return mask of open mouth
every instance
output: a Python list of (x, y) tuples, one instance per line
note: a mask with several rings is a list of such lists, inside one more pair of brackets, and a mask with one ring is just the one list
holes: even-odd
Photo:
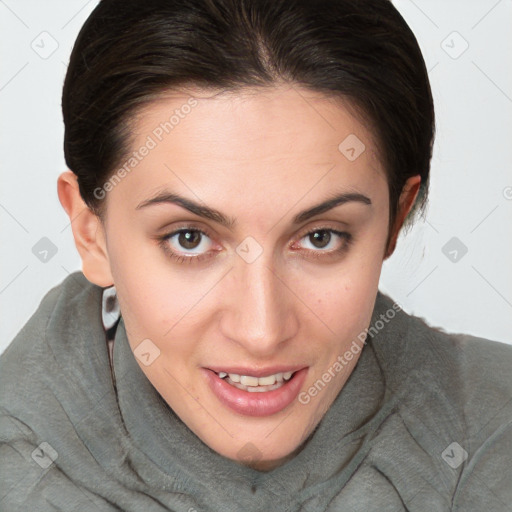
[(230, 372), (224, 371), (220, 368), (215, 368), (202, 368), (202, 372), (211, 391), (223, 404), (236, 413), (246, 416), (267, 416), (278, 413), (293, 403), (304, 384), (308, 371), (308, 367), (296, 368), (276, 368), (268, 371), (283, 370), (288, 370), (272, 374), (262, 371), (253, 371), (261, 376), (239, 374), (231, 372), (237, 371), (249, 373), (248, 369), (236, 368), (229, 368)]
[(252, 392), (265, 392), (275, 390), (280, 388), (287, 382), (292, 379), (296, 372), (281, 372), (263, 377), (258, 377), (235, 374), (235, 373), (218, 372), (217, 375), (221, 379), (232, 386), (245, 391)]

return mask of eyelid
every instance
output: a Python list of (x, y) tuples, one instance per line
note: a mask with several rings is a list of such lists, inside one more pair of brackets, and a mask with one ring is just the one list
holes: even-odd
[[(181, 253), (170, 248), (168, 242), (172, 238), (181, 232), (189, 230), (198, 232), (207, 237), (214, 243), (212, 235), (209, 229), (197, 226), (192, 222), (183, 222), (182, 224), (173, 227), (171, 231), (156, 237), (163, 250), (172, 258), (182, 262), (186, 260), (190, 263), (196, 260), (201, 261), (215, 255), (213, 254), (219, 250), (211, 249), (206, 252), (195, 255), (185, 252)], [(351, 233), (346, 232), (324, 223), (307, 228), (296, 238), (293, 244), (311, 234), (320, 231), (327, 231), (333, 233), (345, 241), (342, 247), (325, 251), (321, 250), (305, 249), (304, 251), (315, 258), (329, 258), (329, 256), (334, 256), (347, 249), (349, 245), (353, 242), (353, 237)], [(306, 259), (308, 256), (301, 255)]]
[(322, 254), (326, 256), (331, 255), (338, 253), (346, 248), (349, 244), (353, 243), (354, 239), (353, 235), (347, 231), (342, 231), (334, 227), (327, 225), (320, 225), (308, 229), (301, 235), (296, 239), (299, 241), (311, 234), (321, 231), (327, 231), (334, 234), (340, 238), (344, 242), (343, 246), (337, 249), (325, 250), (318, 250), (306, 249), (306, 252), (312, 253), (316, 255), (322, 255)]
[[(347, 231), (343, 231), (347, 228), (341, 228), (333, 223), (332, 225), (327, 221), (321, 222), (323, 221), (318, 221), (318, 224), (315, 224), (311, 227), (305, 228), (301, 235), (297, 238), (301, 238), (307, 235), (317, 231), (325, 230), (337, 232), (341, 233), (345, 233)], [(342, 223), (346, 226), (348, 224)]]
[(197, 227), (190, 223), (186, 223), (180, 226), (175, 226), (170, 232), (156, 237), (159, 246), (168, 257), (180, 264), (187, 263), (189, 264), (209, 259), (214, 255), (216, 249), (210, 249), (209, 251), (195, 255), (191, 255), (184, 252), (178, 252), (169, 247), (169, 240), (183, 231), (196, 231), (206, 236), (212, 240), (209, 230)]
[[(169, 230), (165, 228), (158, 231), (164, 231), (163, 234), (158, 236), (158, 238), (170, 238), (181, 231), (188, 230), (198, 231), (213, 240), (214, 236), (208, 228), (202, 227), (195, 225), (194, 221), (184, 222), (173, 227)], [(300, 235), (297, 236), (297, 239), (301, 239), (306, 236), (317, 231), (324, 230), (332, 231), (338, 233), (346, 233), (337, 226), (328, 225), (324, 222), (323, 224), (315, 225), (308, 228), (304, 228)]]
[(202, 225), (198, 225), (193, 221), (188, 222), (184, 221), (177, 224), (178, 225), (167, 226), (159, 230), (163, 233), (157, 237), (160, 238), (169, 238), (181, 232), (186, 231), (196, 231), (204, 235), (205, 235), (213, 241), (218, 235), (214, 234), (214, 231), (209, 228)]

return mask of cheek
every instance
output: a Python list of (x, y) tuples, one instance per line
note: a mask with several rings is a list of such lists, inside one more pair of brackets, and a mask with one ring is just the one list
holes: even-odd
[(109, 245), (109, 253), (110, 265), (122, 313), (127, 329), (131, 332), (136, 332), (139, 337), (146, 334), (141, 331), (145, 328), (151, 328), (152, 333), (163, 332), (161, 323), (163, 304), (167, 309), (167, 315), (172, 307), (169, 298), (173, 296), (169, 291), (168, 283), (162, 280), (170, 277), (164, 275), (155, 260), (155, 250), (141, 243), (131, 243), (131, 237), (117, 237), (113, 236)]
[(331, 288), (328, 292), (316, 297), (314, 311), (334, 335), (336, 339), (344, 339), (358, 333), (365, 327), (373, 309), (376, 292), (376, 286), (372, 281), (363, 283), (359, 282), (341, 283), (336, 287)]
[(169, 282), (169, 278), (162, 279), (161, 275), (159, 279), (147, 274), (151, 272), (123, 274), (122, 285), (117, 291), (124, 319), (139, 331), (145, 330), (147, 335), (161, 337), (166, 333), (186, 314), (188, 301), (188, 297), (182, 292), (177, 291), (181, 287), (174, 286), (172, 282)]
[[(125, 254), (116, 264), (115, 282), (121, 309), (126, 326), (132, 334), (132, 338), (142, 339), (147, 337), (153, 339), (163, 346), (173, 340), (186, 340), (188, 346), (190, 334), (197, 332), (211, 317), (213, 307), (210, 299), (221, 292), (213, 289), (220, 278), (215, 274), (211, 275), (205, 274), (193, 280), (186, 277), (182, 271), (175, 267), (142, 258), (138, 263)], [(221, 285), (217, 285), (220, 291)]]
[(375, 249), (366, 244), (353, 253), (346, 261), (346, 265), (333, 266), (331, 271), (319, 275), (304, 277), (305, 273), (294, 281), (300, 283), (300, 287), (297, 291), (297, 296), (307, 298), (306, 303), (316, 315), (311, 317), (314, 324), (319, 326), (318, 317), (323, 322), (327, 335), (334, 335), (336, 340), (345, 340), (358, 334), (367, 327), (372, 314), (382, 266), (382, 260)]

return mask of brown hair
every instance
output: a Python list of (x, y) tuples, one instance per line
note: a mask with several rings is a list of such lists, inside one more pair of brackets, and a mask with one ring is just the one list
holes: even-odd
[(418, 210), (423, 210), (427, 201), (430, 165), (435, 128), (433, 101), (426, 68), (417, 40), (405, 21), (389, 0), (101, 0), (84, 24), (73, 47), (63, 89), (62, 105), (65, 128), (64, 151), (67, 165), (77, 176), (82, 198), (95, 213), (102, 215), (102, 201), (93, 192), (109, 179), (131, 149), (130, 122), (143, 107), (165, 92), (185, 86), (235, 91), (244, 87), (271, 86), (281, 82), (288, 82), (346, 100), (357, 110), (375, 138), (387, 177), (390, 201), (390, 228), (395, 220), (402, 188), (409, 177), (419, 174), (422, 180), (418, 198), (407, 220), (411, 220)]

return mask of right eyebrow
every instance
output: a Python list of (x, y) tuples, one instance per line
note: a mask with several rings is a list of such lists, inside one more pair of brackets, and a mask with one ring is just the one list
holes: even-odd
[(236, 225), (236, 219), (228, 217), (216, 209), (206, 206), (204, 206), (192, 200), (171, 192), (163, 191), (153, 197), (143, 201), (135, 208), (138, 210), (153, 205), (165, 203), (174, 204), (178, 205), (198, 216), (206, 218), (216, 222), (230, 229)]

